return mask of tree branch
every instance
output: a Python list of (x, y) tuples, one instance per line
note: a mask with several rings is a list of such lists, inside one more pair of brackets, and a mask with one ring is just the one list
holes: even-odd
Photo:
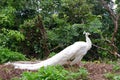
[(93, 46), (98, 48), (99, 49), (106, 51), (107, 51), (112, 54), (113, 54), (112, 51), (109, 50), (105, 48), (98, 46), (94, 44), (93, 45)]
[(109, 7), (106, 1), (102, 0), (101, 1), (101, 2), (104, 7), (109, 13), (111, 15), (110, 18), (111, 16), (113, 23), (114, 21), (114, 33), (113, 31), (111, 42), (114, 43), (114, 39), (118, 29), (118, 23), (119, 15), (116, 15), (113, 10)]
[(58, 48), (63, 46), (64, 45), (59, 45), (50, 50), (50, 52), (56, 50), (54, 49), (58, 49)]
[(119, 54), (115, 51), (113, 52), (105, 48), (98, 46), (94, 44), (93, 45), (93, 46), (98, 48), (99, 49), (106, 51), (107, 51), (112, 54), (113, 54), (118, 57), (120, 58), (120, 54)]

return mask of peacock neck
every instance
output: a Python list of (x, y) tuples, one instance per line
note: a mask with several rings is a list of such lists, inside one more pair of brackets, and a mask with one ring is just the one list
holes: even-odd
[(89, 37), (88, 36), (87, 34), (86, 36), (86, 42), (88, 45), (88, 49), (90, 49), (92, 45), (92, 43)]

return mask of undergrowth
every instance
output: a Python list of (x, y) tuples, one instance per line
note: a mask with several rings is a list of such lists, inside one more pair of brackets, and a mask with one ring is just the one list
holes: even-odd
[(38, 71), (39, 72), (25, 72), (23, 73), (21, 78), (15, 78), (11, 80), (79, 80), (79, 79), (83, 80), (87, 80), (88, 78), (87, 79), (88, 73), (88, 72), (85, 68), (81, 68), (76, 72), (66, 70), (64, 67), (57, 65), (59, 66), (49, 66), (45, 68), (45, 67), (40, 68)]
[(113, 71), (105, 74), (104, 76), (109, 80), (120, 80), (120, 65), (119, 61), (108, 61), (110, 62), (108, 63), (113, 65)]
[(111, 73), (106, 73), (104, 76), (109, 80), (120, 80), (120, 75), (119, 74)]
[(20, 54), (22, 53), (12, 51), (6, 48), (4, 48), (0, 47), (0, 64), (10, 61), (15, 61), (22, 60), (26, 60), (28, 59), (24, 56), (26, 55)]

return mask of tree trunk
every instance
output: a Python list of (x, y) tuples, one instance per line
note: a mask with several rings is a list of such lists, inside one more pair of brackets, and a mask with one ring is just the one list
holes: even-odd
[(48, 50), (47, 38), (46, 31), (43, 25), (43, 24), (42, 20), (40, 16), (38, 16), (38, 20), (37, 21), (36, 26), (39, 27), (41, 35), (42, 35), (42, 47), (44, 51), (44, 55), (42, 56), (48, 57), (48, 56), (50, 52), (49, 48)]

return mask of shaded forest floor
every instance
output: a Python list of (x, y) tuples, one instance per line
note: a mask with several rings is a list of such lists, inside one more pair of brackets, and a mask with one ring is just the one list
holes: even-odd
[[(79, 67), (77, 66), (71, 66), (70, 68), (68, 67), (65, 69), (69, 70), (70, 69), (74, 69), (81, 67), (83, 67), (87, 69), (89, 73), (88, 77), (89, 79), (90, 80), (109, 80), (107, 79), (106, 79), (104, 75), (107, 73), (115, 73), (120, 74), (120, 71), (118, 70), (117, 69), (120, 69), (119, 67), (117, 68), (116, 66), (116, 70), (118, 71), (115, 71), (114, 69), (114, 65), (113, 64), (109, 64), (96, 62), (86, 62), (84, 63), (82, 62)], [(0, 79), (5, 80), (9, 80), (13, 78), (14, 77), (20, 77), (23, 72), (28, 70), (13, 69), (15, 68), (11, 65), (0, 65)], [(117, 64), (120, 66), (120, 65), (119, 61)]]

